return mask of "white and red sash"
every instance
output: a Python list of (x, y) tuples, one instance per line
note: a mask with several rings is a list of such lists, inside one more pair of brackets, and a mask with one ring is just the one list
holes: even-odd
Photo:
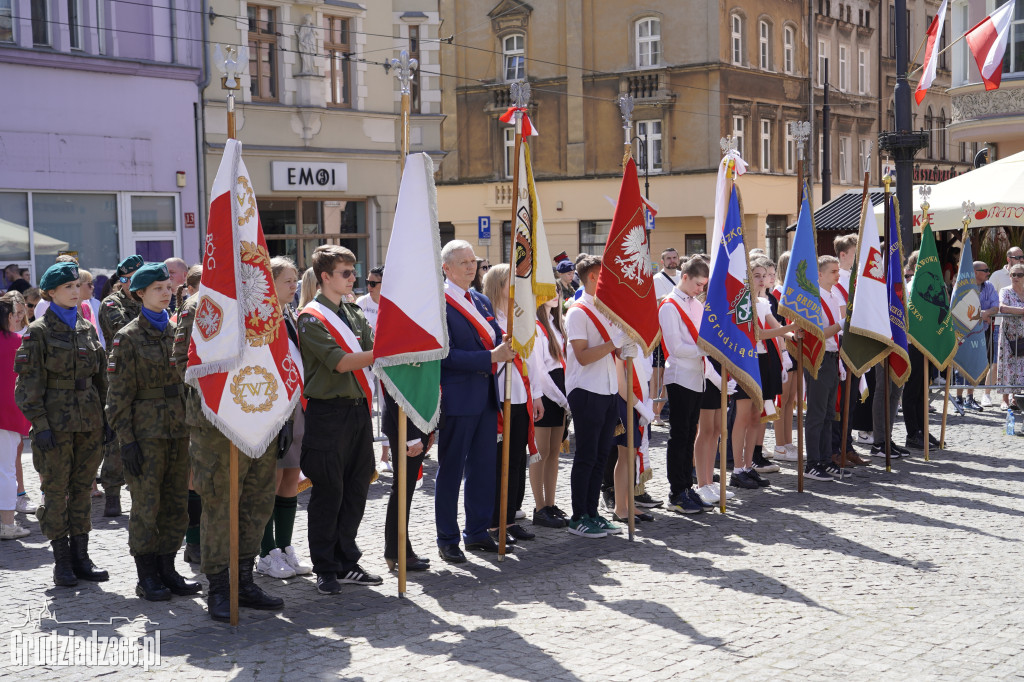
[[(699, 347), (698, 340), (698, 331), (692, 321), (679, 304), (672, 298), (670, 293), (662, 302), (659, 307), (663, 306), (670, 302), (675, 307), (683, 323), (695, 345)], [(663, 334), (661, 343), (664, 356), (666, 360), (671, 356), (665, 343)], [(702, 356), (702, 373), (706, 363), (706, 358)]]
[[(493, 336), (493, 329), (488, 322), (472, 302), (464, 299), (461, 300), (446, 291), (445, 295), (447, 302), (459, 312), (473, 327), (478, 334), (485, 349), (489, 351), (495, 348)], [(497, 373), (497, 365), (492, 362), (492, 374)]]
[[(820, 299), (821, 305), (825, 314), (829, 322), (829, 326), (836, 324), (835, 318), (829, 306), (822, 296)], [(837, 347), (839, 344), (839, 336), (837, 332), (833, 337), (837, 344)]]
[[(513, 363), (523, 382), (525, 392), (528, 417), (528, 440), (529, 464), (540, 460), (539, 450), (536, 444), (535, 431), (533, 416), (533, 400), (530, 382), (522, 357), (516, 353), (513, 359)], [(504, 431), (503, 422), (503, 410), (498, 410), (497, 431), (500, 441)], [(503, 333), (507, 331), (502, 327)]]
[[(336, 313), (314, 299), (308, 303), (301, 311), (299, 315), (308, 313), (322, 323), (342, 350), (347, 353), (362, 352), (358, 339), (348, 325), (341, 321)], [(352, 372), (367, 400), (367, 407), (372, 411), (372, 405), (375, 381), (370, 372), (369, 368), (363, 368)]]
[(836, 287), (842, 295), (844, 299), (844, 303), (849, 303), (849, 295), (847, 291), (840, 283), (836, 283)]
[[(563, 371), (566, 370), (565, 349), (563, 344), (562, 348), (562, 352), (560, 355), (559, 360), (562, 367)], [(546, 329), (543, 324), (538, 321), (536, 324), (537, 327), (545, 337), (546, 340), (549, 339), (549, 335)]]

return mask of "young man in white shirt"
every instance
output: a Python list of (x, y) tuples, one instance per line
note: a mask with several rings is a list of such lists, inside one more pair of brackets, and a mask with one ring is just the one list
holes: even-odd
[(660, 303), (659, 318), (666, 357), (664, 380), (670, 406), (670, 428), (666, 457), (666, 470), (670, 486), (669, 509), (678, 513), (691, 514), (703, 512), (705, 505), (693, 487), (694, 447), (704, 388), (704, 353), (696, 343), (702, 317), (703, 304), (696, 298), (703, 292), (708, 280), (709, 266), (703, 259), (693, 258), (682, 265), (679, 282)]
[(570, 309), (566, 317), (567, 358), (566, 377), (567, 396), (575, 423), (576, 447), (571, 474), (572, 515), (568, 528), (569, 532), (582, 537), (597, 538), (621, 531), (620, 527), (601, 517), (597, 511), (606, 458), (613, 448), (615, 428), (619, 420), (617, 409), (618, 380), (613, 353), (626, 342), (624, 334), (596, 309), (594, 299), (601, 262), (595, 255), (581, 255), (576, 262), (576, 269), (584, 289), (584, 294)]
[(858, 240), (858, 235), (854, 233), (839, 236), (834, 239), (833, 244), (839, 264), (839, 278), (838, 283), (839, 291), (847, 301), (849, 297), (849, 286), (853, 264), (857, 254)]
[[(670, 293), (679, 281), (678, 269), (680, 264), (680, 258), (675, 248), (669, 247), (662, 252), (661, 257), (662, 268), (653, 278), (656, 297), (659, 303)], [(664, 398), (664, 389), (663, 372), (665, 361), (661, 347), (657, 346), (653, 352), (653, 370), (649, 390), (655, 405), (655, 424), (662, 425), (661, 415), (663, 403), (658, 401)]]
[(818, 275), (821, 301), (825, 319), (828, 325), (824, 330), (824, 355), (816, 379), (805, 369), (805, 376), (807, 411), (805, 418), (805, 437), (807, 452), (805, 476), (814, 480), (830, 481), (841, 477), (841, 471), (830, 461), (831, 449), (831, 425), (839, 382), (839, 348), (838, 341), (845, 315), (845, 302), (837, 287), (839, 279), (839, 260), (832, 256), (820, 256), (818, 260)]

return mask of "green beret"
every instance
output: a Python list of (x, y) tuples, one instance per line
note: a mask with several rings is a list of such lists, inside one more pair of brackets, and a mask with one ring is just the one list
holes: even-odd
[(132, 255), (122, 261), (118, 266), (115, 274), (119, 277), (122, 276), (126, 276), (136, 271), (144, 265), (145, 261), (140, 255)]
[(79, 280), (79, 271), (78, 264), (73, 262), (60, 262), (52, 265), (45, 271), (40, 281), (40, 290), (45, 291), (53, 290), (66, 283)]
[(163, 262), (156, 262), (146, 264), (136, 270), (132, 277), (130, 287), (130, 292), (135, 292), (144, 289), (154, 282), (169, 280), (169, 273), (167, 267)]

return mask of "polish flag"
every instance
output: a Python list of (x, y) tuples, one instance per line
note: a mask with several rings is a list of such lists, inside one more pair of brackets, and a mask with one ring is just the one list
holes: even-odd
[(1014, 16), (1015, 0), (1009, 2), (996, 10), (964, 35), (979, 68), (987, 90), (997, 89), (1000, 85), (1002, 66), (1012, 20)]
[(923, 73), (915, 93), (916, 103), (920, 105), (935, 77), (940, 46), (948, 0), (943, 0), (927, 31), (927, 40)]

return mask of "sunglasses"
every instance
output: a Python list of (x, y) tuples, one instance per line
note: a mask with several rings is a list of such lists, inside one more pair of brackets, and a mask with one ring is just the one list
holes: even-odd
[(976, 269), (975, 272), (987, 273), (991, 273), (989, 269)]
[(485, 272), (489, 270), (491, 266), (489, 265), (482, 265), (481, 267), (480, 265), (480, 270)]
[(124, 283), (128, 283), (130, 280), (130, 276), (120, 276), (118, 279), (119, 282)]
[(342, 278), (345, 279), (351, 278), (355, 276), (356, 272), (354, 269), (344, 269), (346, 270), (335, 271), (333, 274)]
[(1010, 260), (1024, 260), (1024, 255), (1020, 256), (1014, 256), (1012, 255), (1007, 257), (1009, 261)]
[(369, 279), (366, 283), (367, 287), (371, 288), (375, 288), (381, 284), (381, 282), (379, 281), (371, 281)]
[(1024, 273), (1013, 273), (1015, 274), (1011, 274), (1011, 278), (1017, 279), (1018, 278), (1024, 278)]

